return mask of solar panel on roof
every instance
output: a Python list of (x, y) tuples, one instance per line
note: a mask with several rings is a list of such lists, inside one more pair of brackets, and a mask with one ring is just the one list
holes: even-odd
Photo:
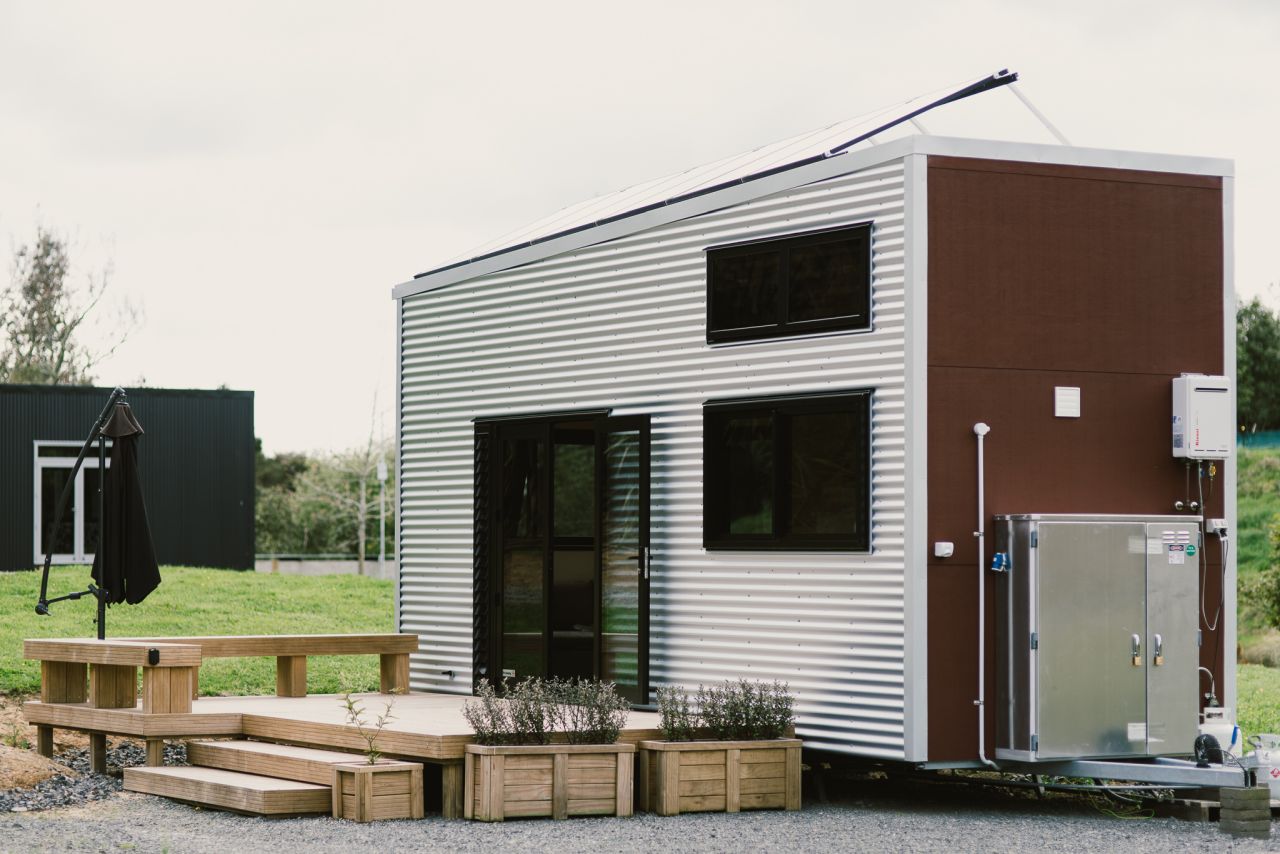
[(933, 109), (1017, 81), (1017, 74), (1003, 70), (957, 87), (948, 87), (887, 107), (743, 153), (646, 182), (570, 206), (518, 230), (481, 245), (459, 259), (415, 276), (420, 278), (577, 231), (587, 229), (668, 204), (767, 176), (827, 157), (838, 156), (875, 136)]

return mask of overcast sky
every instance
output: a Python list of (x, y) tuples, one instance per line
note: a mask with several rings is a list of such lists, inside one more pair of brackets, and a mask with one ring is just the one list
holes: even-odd
[[(1210, 2), (800, 2), (488, 3), (471, 6), (421, 3), (84, 3), (0, 2), (0, 250), (32, 238), (37, 221), (71, 236), (82, 273), (113, 265), (112, 293), (142, 305), (146, 324), (97, 371), (100, 384), (248, 388), (256, 391), (256, 429), (269, 452), (343, 448), (367, 437), (376, 395), (380, 433), (394, 431), (394, 285), (442, 261), (576, 201), (796, 134), (1005, 67), (1020, 73), (1022, 90), (1076, 145), (1228, 157), (1236, 161), (1236, 289), (1279, 306), (1280, 231), (1280, 109), (1280, 4), (1269, 0)], [(1003, 90), (930, 130), (977, 137), (1050, 140)]]

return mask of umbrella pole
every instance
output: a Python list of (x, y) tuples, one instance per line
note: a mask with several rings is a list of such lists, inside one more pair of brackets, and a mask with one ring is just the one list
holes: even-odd
[[(101, 557), (99, 564), (102, 568), (102, 577), (105, 582), (106, 570), (106, 554), (105, 550), (106, 536), (105, 515), (104, 510), (106, 469), (105, 436), (99, 431), (98, 442), (99, 459), (98, 492), (98, 541), (96, 551)], [(107, 595), (105, 583), (99, 586), (96, 594), (97, 604), (97, 639), (105, 640), (106, 599)]]

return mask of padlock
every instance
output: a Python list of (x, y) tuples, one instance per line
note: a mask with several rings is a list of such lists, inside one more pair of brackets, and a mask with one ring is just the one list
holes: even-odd
[(1142, 666), (1142, 657), (1139, 655), (1134, 655), (1132, 658), (1132, 662), (1133, 666), (1138, 667)]
[(1164, 655), (1156, 655), (1154, 658), (1154, 666), (1162, 666), (1164, 663)]

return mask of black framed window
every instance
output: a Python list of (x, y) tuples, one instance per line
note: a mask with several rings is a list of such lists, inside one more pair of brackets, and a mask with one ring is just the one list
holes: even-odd
[(704, 546), (710, 549), (813, 550), (870, 551), (870, 389), (833, 394), (708, 402), (704, 407)]
[(769, 240), (707, 249), (708, 306), (707, 341), (717, 342), (775, 338), (821, 331), (870, 329), (871, 263), (871, 224), (866, 224)]

